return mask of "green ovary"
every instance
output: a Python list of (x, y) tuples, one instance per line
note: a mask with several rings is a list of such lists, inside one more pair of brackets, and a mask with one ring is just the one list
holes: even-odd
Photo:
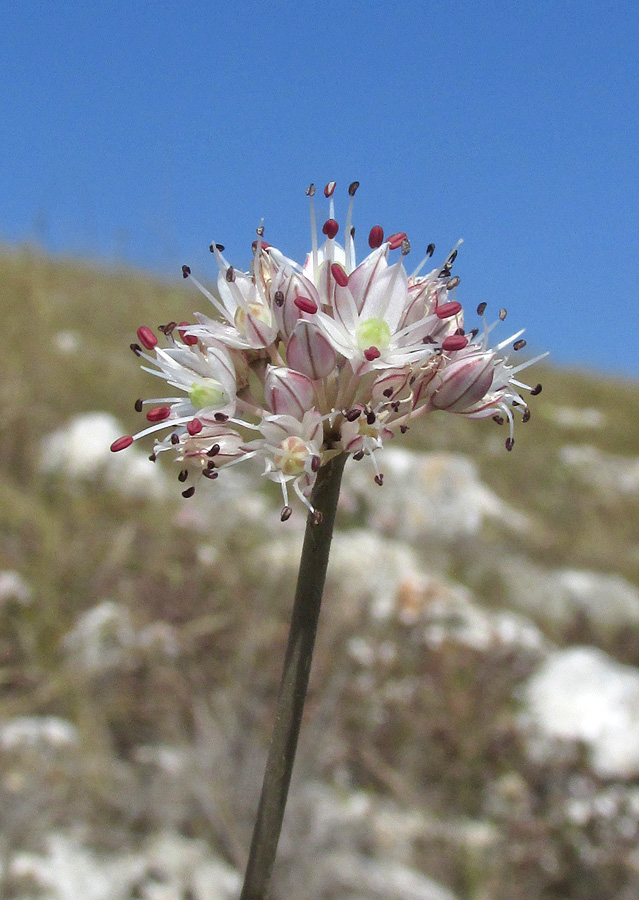
[(194, 408), (199, 410), (203, 408), (223, 406), (227, 401), (226, 395), (219, 382), (211, 378), (205, 378), (200, 381), (193, 383), (189, 391), (189, 398)]
[(389, 326), (384, 320), (377, 318), (371, 318), (362, 322), (357, 326), (356, 333), (356, 338), (358, 347), (363, 350), (373, 347), (383, 350), (389, 346), (391, 338), (391, 334)]

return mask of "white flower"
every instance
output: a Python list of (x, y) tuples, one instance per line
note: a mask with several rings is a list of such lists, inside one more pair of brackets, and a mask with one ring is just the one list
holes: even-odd
[[(196, 313), (197, 324), (173, 323), (161, 329), (169, 346), (160, 349), (156, 335), (143, 325), (133, 350), (146, 361), (145, 370), (164, 379), (179, 395), (137, 401), (136, 409), (151, 405), (146, 415), (151, 425), (133, 436), (125, 435), (111, 445), (115, 452), (144, 436), (166, 428), (171, 432), (156, 443), (151, 458), (170, 450), (181, 466), (179, 477), (185, 498), (192, 495), (201, 476), (214, 481), (223, 469), (255, 456), (264, 461), (264, 475), (282, 486), (284, 520), (290, 516), (289, 487), (318, 519), (309, 499), (318, 469), (337, 453), (371, 457), (377, 483), (384, 481), (375, 458), (386, 440), (407, 429), (414, 419), (436, 410), (510, 422), (509, 450), (513, 444), (513, 409), (530, 416), (520, 391), (540, 392), (515, 379), (519, 371), (542, 357), (512, 367), (502, 352), (511, 341), (516, 352), (523, 346), (520, 332), (489, 350), (489, 325), (466, 334), (461, 303), (455, 297), (460, 278), (451, 274), (460, 241), (440, 265), (421, 275), (435, 248), (429, 244), (423, 262), (409, 275), (403, 265), (411, 245), (402, 231), (385, 238), (382, 227), (375, 224), (369, 234), (370, 253), (357, 265), (351, 221), (357, 181), (349, 187), (350, 201), (343, 230), (335, 217), (333, 181), (323, 190), (330, 207), (320, 232), (327, 238), (320, 246), (317, 234), (313, 185), (308, 190), (311, 218), (311, 249), (302, 266), (264, 241), (261, 225), (248, 272), (239, 272), (225, 259), (221, 245), (210, 245), (219, 269), (216, 295), (194, 279), (188, 266), (182, 268), (211, 303), (219, 319)], [(389, 263), (390, 254), (398, 251), (398, 259)], [(343, 245), (336, 240), (341, 230)]]

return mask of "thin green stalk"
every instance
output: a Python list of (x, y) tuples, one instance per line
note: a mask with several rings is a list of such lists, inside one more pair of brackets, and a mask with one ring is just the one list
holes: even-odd
[(328, 562), (334, 522), (346, 454), (339, 454), (319, 469), (310, 503), (323, 514), (321, 522), (315, 525), (309, 513), (302, 553), (274, 726), (245, 878), (240, 900), (264, 900), (275, 858), (289, 788), (309, 678), (313, 650)]

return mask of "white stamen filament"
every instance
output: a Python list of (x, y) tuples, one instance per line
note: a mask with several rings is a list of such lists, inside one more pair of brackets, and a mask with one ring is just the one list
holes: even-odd
[(206, 298), (210, 301), (217, 311), (232, 325), (234, 324), (233, 317), (222, 303), (191, 274), (189, 278)]

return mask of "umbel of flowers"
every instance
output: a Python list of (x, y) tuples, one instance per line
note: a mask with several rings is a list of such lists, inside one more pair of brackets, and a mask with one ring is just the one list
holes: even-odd
[(404, 265), (411, 246), (403, 231), (386, 236), (381, 226), (373, 225), (368, 236), (369, 254), (357, 264), (351, 215), (358, 181), (349, 185), (350, 200), (343, 229), (334, 216), (335, 181), (323, 188), (330, 209), (321, 229), (323, 243), (318, 242), (313, 184), (307, 189), (311, 216), (311, 249), (302, 265), (266, 242), (259, 227), (248, 272), (239, 271), (226, 261), (221, 244), (210, 244), (219, 270), (216, 291), (208, 291), (184, 265), (183, 272), (210, 302), (213, 314), (195, 313), (195, 322), (171, 322), (156, 330), (141, 325), (131, 349), (144, 362), (142, 368), (166, 382), (165, 395), (136, 401), (137, 412), (146, 410), (147, 428), (115, 440), (110, 449), (119, 452), (146, 435), (156, 435), (151, 461), (167, 451), (179, 462), (183, 497), (191, 497), (202, 477), (213, 481), (229, 467), (256, 456), (263, 462), (265, 476), (280, 484), (283, 498), (282, 521), (291, 517), (290, 493), (294, 493), (319, 522), (322, 513), (311, 506), (310, 497), (319, 467), (338, 454), (350, 454), (356, 461), (367, 457), (372, 463), (371, 478), (380, 486), (384, 480), (378, 459), (385, 442), (406, 431), (414, 420), (437, 410), (475, 418), (492, 417), (498, 424), (508, 423), (507, 451), (514, 446), (514, 414), (526, 421), (530, 415), (523, 391), (538, 395), (542, 385), (530, 386), (517, 379), (518, 373), (542, 357), (510, 365), (507, 347), (519, 352), (525, 345), (520, 331), (491, 348), (488, 339), (494, 325), (505, 318), (505, 309), (490, 326), (484, 316), (485, 302), (476, 309), (484, 325), (466, 332), (461, 304), (456, 297), (460, 277), (451, 273), (459, 244), (436, 266), (424, 274), (435, 251), (430, 243), (422, 261), (410, 275)]

